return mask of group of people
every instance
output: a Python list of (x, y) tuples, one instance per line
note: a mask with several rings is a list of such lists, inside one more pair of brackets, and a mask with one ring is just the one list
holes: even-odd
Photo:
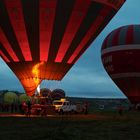
[(30, 101), (30, 100), (26, 102), (24, 100), (22, 103), (22, 110), (23, 114), (24, 114), (29, 117), (30, 117), (31, 114), (36, 115), (48, 116), (47, 115), (46, 103), (45, 105), (44, 102), (42, 102), (39, 104), (35, 104), (34, 101)]
[(13, 113), (16, 112), (20, 112), (21, 110), (21, 104), (13, 103), (9, 104), (11, 103), (0, 103), (0, 112), (9, 112)]
[(20, 113), (24, 114), (25, 112), (25, 105), (28, 111), (27, 112), (28, 115), (32, 114), (30, 113), (31, 111), (31, 102), (30, 101), (26, 102), (24, 101), (21, 103), (13, 103), (15, 102), (11, 103), (0, 103), (0, 112), (16, 113)]
[[(29, 117), (31, 116), (29, 115), (36, 115), (47, 116), (47, 114), (51, 112), (51, 113), (55, 113), (55, 106), (52, 106), (52, 103), (45, 99), (46, 98), (41, 98), (38, 100), (34, 99), (26, 101), (18, 102), (17, 104), (16, 102), (10, 103), (0, 103), (0, 112), (16, 113), (16, 114), (18, 113), (23, 114)], [(89, 103), (86, 100), (84, 103), (83, 101), (82, 107), (82, 111), (85, 115), (88, 114)]]

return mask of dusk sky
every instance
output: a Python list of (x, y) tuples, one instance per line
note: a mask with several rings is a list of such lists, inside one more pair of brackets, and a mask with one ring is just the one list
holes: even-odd
[[(112, 81), (104, 69), (101, 60), (101, 54), (100, 52), (103, 41), (108, 34), (114, 29), (124, 25), (135, 24), (139, 24), (140, 20), (140, 0), (126, 0), (125, 4), (122, 7), (112, 20), (110, 22), (96, 39), (78, 61), (71, 69), (64, 78), (61, 82), (53, 81), (44, 81), (41, 87), (47, 87), (52, 89), (57, 88), (61, 88), (65, 90), (68, 96), (92, 97), (97, 97), (101, 98), (105, 97), (118, 98), (122, 98), (126, 97), (123, 94)], [(8, 89), (9, 90), (13, 90), (24, 91), (18, 79), (17, 78), (10, 69), (0, 57), (0, 90)]]

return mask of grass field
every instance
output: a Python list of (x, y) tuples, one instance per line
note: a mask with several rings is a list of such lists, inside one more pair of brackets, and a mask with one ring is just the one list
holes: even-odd
[(140, 113), (138, 112), (125, 112), (123, 116), (119, 116), (116, 112), (97, 112), (91, 115), (78, 115), (74, 116), (66, 115), (68, 116), (49, 117), (43, 118), (39, 117), (35, 118), (17, 117), (1, 117), (0, 120), (0, 140), (139, 140), (140, 138)]

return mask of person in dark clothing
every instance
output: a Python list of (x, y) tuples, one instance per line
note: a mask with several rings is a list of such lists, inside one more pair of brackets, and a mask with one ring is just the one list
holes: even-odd
[(31, 114), (31, 102), (29, 101), (28, 100), (27, 105), (28, 108), (27, 115), (29, 118)]
[(11, 106), (11, 113), (15, 112), (14, 111), (14, 103), (12, 103)]
[(118, 106), (117, 110), (118, 108), (118, 111), (119, 115), (122, 116), (123, 114), (123, 108), (120, 104), (120, 106)]
[(27, 104), (24, 100), (21, 105), (22, 111), (23, 114), (27, 114), (28, 110)]
[(2, 110), (2, 104), (0, 102), (0, 113)]
[(19, 111), (18, 110), (18, 104), (16, 103), (14, 107), (15, 112)]
[(22, 104), (20, 102), (19, 107), (19, 112), (22, 114), (24, 114), (24, 112), (22, 108)]
[(88, 102), (85, 102), (84, 105), (84, 114), (87, 115), (88, 113)]

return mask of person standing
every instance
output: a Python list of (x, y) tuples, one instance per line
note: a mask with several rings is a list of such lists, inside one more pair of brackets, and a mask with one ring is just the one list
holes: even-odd
[(30, 99), (27, 103), (28, 110), (27, 111), (27, 116), (30, 117), (31, 113), (31, 103)]
[(120, 104), (120, 106), (118, 106), (117, 110), (118, 108), (118, 111), (119, 115), (122, 116), (123, 114), (123, 108)]
[(12, 103), (11, 106), (11, 113), (15, 112), (14, 111), (14, 103)]
[(87, 101), (84, 103), (84, 114), (87, 115), (88, 113), (88, 105), (89, 105)]

